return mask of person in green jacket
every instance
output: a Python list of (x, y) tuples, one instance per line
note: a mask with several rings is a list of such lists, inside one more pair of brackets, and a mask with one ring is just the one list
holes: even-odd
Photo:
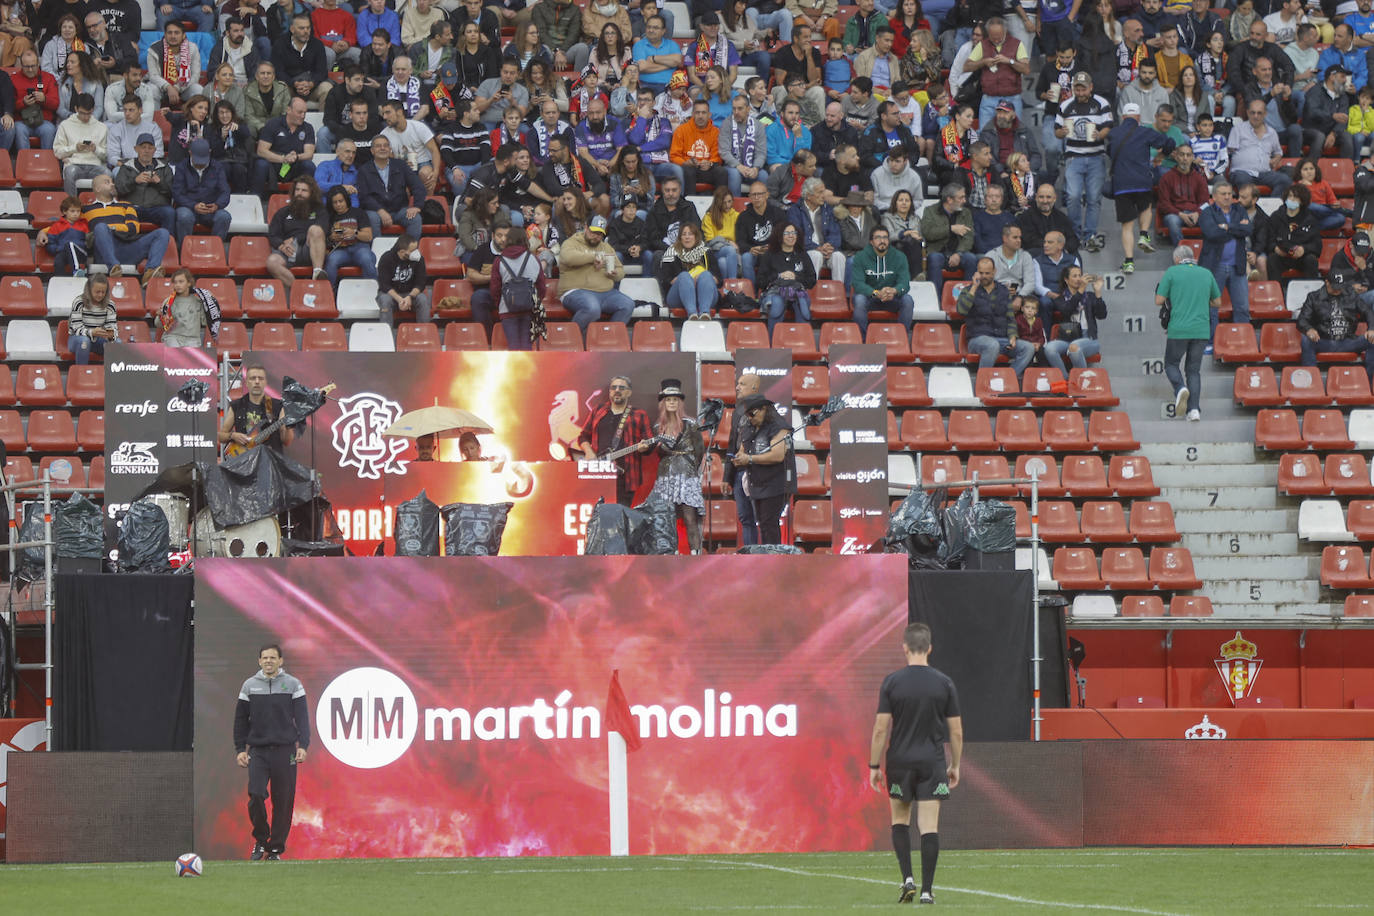
[(230, 90), (226, 97), (232, 104), (241, 121), (255, 139), (267, 121), (284, 115), (291, 98), (291, 93), (285, 83), (277, 80), (273, 63), (262, 61), (255, 72), (255, 82)]
[[(1221, 293), (1212, 272), (1198, 265), (1192, 248), (1181, 244), (1173, 252), (1173, 266), (1167, 269), (1156, 290), (1155, 301), (1161, 308), (1161, 320), (1164, 324), (1167, 336), (1164, 358), (1166, 376), (1172, 386), (1175, 397), (1175, 416), (1180, 416), (1186, 401), (1188, 421), (1200, 421), (1200, 367), (1211, 333), (1211, 309), (1220, 307)], [(1179, 363), (1186, 359), (1184, 371), (1180, 372)]]
[(869, 311), (890, 311), (896, 313), (907, 334), (911, 334), (915, 303), (910, 293), (910, 269), (904, 254), (890, 247), (890, 236), (886, 227), (879, 225), (870, 230), (869, 244), (852, 258), (850, 266), (854, 320), (862, 332), (867, 333)]

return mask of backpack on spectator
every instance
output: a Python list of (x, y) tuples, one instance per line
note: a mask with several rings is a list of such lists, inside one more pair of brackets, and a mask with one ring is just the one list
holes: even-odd
[(517, 265), (510, 259), (503, 256), (498, 263), (498, 269), (503, 269), (499, 310), (502, 315), (527, 313), (534, 310), (536, 299), (536, 286), (535, 281), (525, 276), (523, 272), (531, 257), (530, 253), (526, 252)]

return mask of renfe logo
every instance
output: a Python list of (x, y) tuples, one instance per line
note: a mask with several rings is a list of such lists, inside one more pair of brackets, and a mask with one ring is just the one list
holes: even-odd
[[(340, 762), (357, 769), (377, 769), (395, 762), (411, 747), (422, 722), (424, 742), (591, 739), (602, 737), (600, 706), (571, 706), (572, 691), (563, 689), (551, 703), (541, 696), (522, 706), (468, 708), (425, 708), (422, 713), (410, 688), (396, 675), (381, 668), (363, 667), (343, 672), (326, 687), (315, 708), (315, 728), (326, 749)], [(797, 735), (797, 705), (780, 703), (771, 705), (734, 704), (731, 692), (705, 688), (701, 706), (632, 705), (631, 710), (642, 738), (793, 737)]]

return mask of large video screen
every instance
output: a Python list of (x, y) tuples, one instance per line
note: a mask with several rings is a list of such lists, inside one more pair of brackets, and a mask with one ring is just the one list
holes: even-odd
[(195, 786), (197, 851), (208, 857), (240, 857), (251, 843), (246, 812), (246, 772), (233, 763), (232, 730), (235, 700), (264, 643), (281, 642), (286, 668), (306, 685), (315, 740), (299, 772), (291, 858), (606, 854), (609, 850), (607, 745), (604, 710), (610, 672), (617, 668), (644, 742), (628, 759), (630, 852), (640, 854), (874, 849), (887, 844), (888, 805), (865, 785), (866, 757), (880, 679), (903, 663), (899, 638), (907, 616), (904, 557), (673, 557), (201, 560), (197, 569)]

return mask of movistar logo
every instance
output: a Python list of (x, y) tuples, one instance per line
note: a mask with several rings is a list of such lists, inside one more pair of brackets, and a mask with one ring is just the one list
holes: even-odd
[(895, 782), (891, 784), (889, 791), (890, 795), (898, 797), (902, 796), (902, 790), (901, 785)]
[(938, 797), (947, 797), (951, 793), (947, 784), (948, 783), (940, 782), (932, 793)]

